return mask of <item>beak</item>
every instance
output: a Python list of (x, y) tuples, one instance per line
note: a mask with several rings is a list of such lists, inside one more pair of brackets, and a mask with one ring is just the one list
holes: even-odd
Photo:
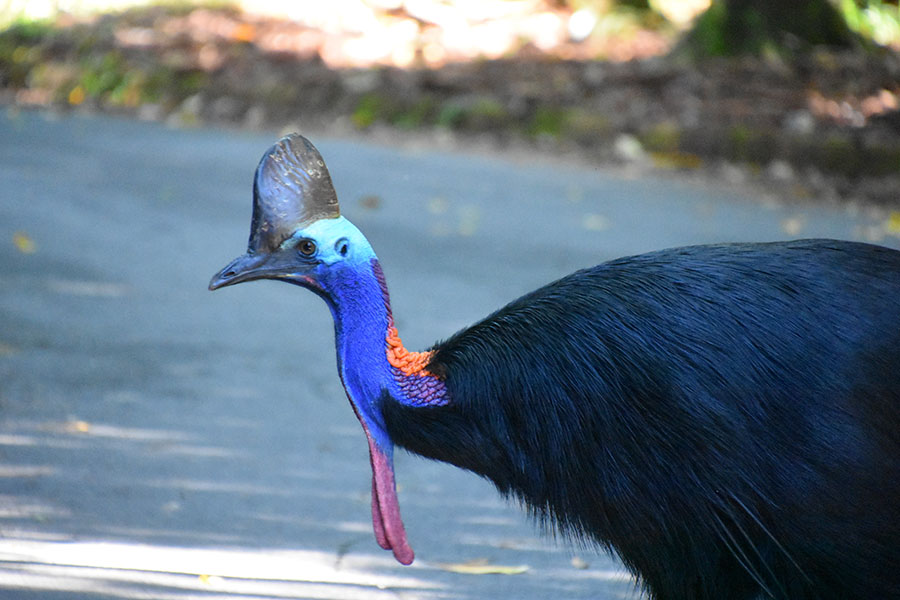
[(252, 280), (266, 279), (282, 280), (314, 288), (318, 287), (312, 275), (316, 263), (305, 264), (298, 261), (294, 253), (276, 251), (272, 253), (246, 254), (235, 259), (213, 276), (209, 284), (209, 291)]

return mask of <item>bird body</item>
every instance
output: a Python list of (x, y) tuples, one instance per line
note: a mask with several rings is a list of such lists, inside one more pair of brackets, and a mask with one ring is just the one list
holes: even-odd
[(820, 240), (687, 247), (617, 260), (573, 274), (531, 293), (435, 347), (427, 369), (442, 376), (451, 402), (426, 412), (383, 394), (381, 410), (392, 442), (419, 454), (449, 462), (490, 478), (501, 492), (522, 498), (535, 514), (578, 536), (589, 536), (614, 550), (659, 598), (754, 598), (763, 588), (776, 598), (898, 597), (900, 590), (900, 378), (896, 372), (900, 362), (900, 253), (875, 246)]
[[(334, 316), (339, 375), (368, 439), (373, 472), (373, 523), (377, 541), (406, 565), (414, 559), (400, 519), (392, 463), (393, 445), (473, 471), (491, 480), (501, 493), (518, 498), (540, 519), (573, 536), (591, 539), (619, 555), (652, 597), (662, 600), (900, 598), (900, 252), (872, 245), (830, 240), (694, 246), (617, 259), (565, 277), (526, 295), (423, 353), (405, 350), (394, 325), (386, 282), (374, 252), (362, 233), (339, 213), (332, 194), (323, 194), (333, 208), (283, 210), (281, 203), (312, 203), (323, 186), (324, 163), (305, 138), (294, 136), (281, 141), (263, 159), (257, 171), (251, 248), (213, 278), (211, 289), (259, 278), (283, 279), (311, 289), (325, 300)], [(310, 160), (319, 178), (308, 177)]]

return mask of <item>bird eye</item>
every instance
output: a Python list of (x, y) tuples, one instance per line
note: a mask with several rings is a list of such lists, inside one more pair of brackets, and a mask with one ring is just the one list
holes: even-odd
[(309, 239), (303, 239), (298, 243), (297, 248), (300, 253), (304, 256), (309, 257), (315, 254), (317, 248), (315, 242)]

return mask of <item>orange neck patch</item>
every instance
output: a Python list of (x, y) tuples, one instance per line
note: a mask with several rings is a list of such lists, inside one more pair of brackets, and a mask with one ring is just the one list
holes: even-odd
[[(374, 274), (380, 286), (387, 315), (386, 348), (386, 354), (389, 364), (406, 378), (430, 378), (434, 380), (441, 379), (436, 375), (425, 368), (433, 356), (433, 351), (417, 352), (408, 351), (404, 346), (400, 338), (392, 316), (388, 291), (383, 272), (377, 260), (372, 258), (372, 266)], [(429, 387), (426, 393), (429, 397), (433, 394), (434, 390)], [(440, 393), (441, 399), (444, 393)]]
[(435, 376), (426, 370), (426, 366), (432, 357), (433, 351), (417, 352), (413, 352), (409, 351), (404, 347), (397, 330), (390, 322), (387, 332), (386, 340), (387, 344), (386, 351), (388, 362), (407, 376), (419, 375), (422, 376)]

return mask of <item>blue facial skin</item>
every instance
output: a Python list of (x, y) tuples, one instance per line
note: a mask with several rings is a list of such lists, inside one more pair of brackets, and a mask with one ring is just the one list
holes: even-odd
[(316, 221), (298, 231), (281, 245), (281, 250), (299, 249), (306, 240), (316, 244), (316, 253), (302, 259), (315, 261), (315, 266), (304, 275), (287, 278), (293, 283), (309, 288), (325, 300), (334, 319), (338, 369), (345, 389), (361, 421), (382, 452), (391, 457), (393, 445), (386, 432), (383, 418), (377, 404), (384, 390), (388, 390), (394, 398), (401, 399), (402, 395), (397, 388), (386, 355), (385, 338), (388, 326), (388, 309), (383, 292), (373, 270), (373, 264), (377, 259), (372, 247), (360, 231), (344, 217)]

